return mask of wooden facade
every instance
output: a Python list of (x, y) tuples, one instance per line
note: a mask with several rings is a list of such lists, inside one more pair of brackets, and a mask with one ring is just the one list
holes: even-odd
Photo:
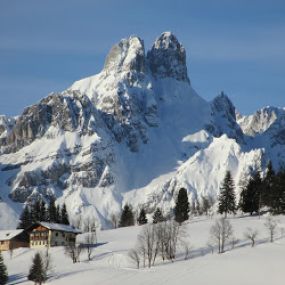
[(59, 224), (42, 222), (38, 222), (26, 229), (14, 230), (8, 230), (0, 231), (0, 251), (4, 251), (11, 250), (21, 247), (41, 248), (46, 247), (61, 246), (65, 246), (71, 244), (75, 244), (76, 240), (76, 235), (80, 233), (80, 231), (68, 225), (63, 225)]
[(76, 243), (76, 235), (80, 232), (67, 225), (54, 224), (44, 223), (38, 223), (30, 228), (30, 247), (33, 248), (51, 247), (58, 246), (65, 246), (71, 243)]
[(29, 247), (29, 235), (23, 230), (13, 230), (9, 231), (5, 230), (7, 231), (0, 231), (0, 251), (6, 251), (11, 250), (22, 247)]

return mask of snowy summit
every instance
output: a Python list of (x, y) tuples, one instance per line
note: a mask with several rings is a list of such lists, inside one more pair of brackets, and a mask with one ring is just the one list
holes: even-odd
[(187, 71), (185, 49), (173, 33), (165, 32), (156, 39), (150, 50), (146, 51), (143, 40), (135, 36), (124, 39), (112, 47), (106, 59), (104, 67), (99, 74), (77, 81), (66, 90), (60, 93), (52, 93), (35, 105), (28, 107), (16, 118), (0, 116), (0, 228), (14, 228), (24, 205), (41, 198), (47, 201), (53, 196), (59, 205), (65, 201), (70, 217), (75, 220), (79, 217), (95, 216), (101, 228), (110, 228), (113, 215), (118, 216), (126, 202), (135, 208), (144, 206), (150, 215), (158, 206), (165, 212), (172, 212), (177, 191), (182, 187), (186, 188), (190, 198), (193, 203), (208, 195), (216, 198), (226, 170), (231, 170), (236, 186), (246, 177), (256, 170), (263, 172), (270, 159), (276, 169), (283, 167), (285, 160), (285, 109), (271, 107), (265, 108), (250, 116), (243, 116), (238, 113), (228, 96), (223, 93), (216, 97), (212, 102), (208, 102), (198, 95), (192, 87)]

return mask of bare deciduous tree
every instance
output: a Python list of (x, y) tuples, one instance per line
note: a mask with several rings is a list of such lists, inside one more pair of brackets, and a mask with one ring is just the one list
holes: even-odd
[(156, 244), (155, 236), (156, 238), (155, 229), (155, 225), (151, 224), (144, 226), (141, 233), (138, 237), (139, 247), (145, 254), (145, 257), (148, 263), (148, 267), (150, 268), (152, 266), (153, 262), (154, 253)]
[(272, 216), (268, 216), (266, 219), (265, 226), (269, 232), (270, 236), (270, 242), (273, 242), (274, 241), (274, 237), (276, 233), (277, 226), (277, 222), (275, 220)]
[(116, 229), (118, 227), (119, 221), (119, 215), (117, 214), (112, 214), (111, 217), (111, 222), (114, 228)]
[[(165, 221), (160, 223), (154, 224), (148, 224), (143, 227), (141, 233), (139, 234), (136, 248), (130, 252), (131, 256), (130, 255), (131, 259), (137, 263), (137, 255), (138, 253), (143, 263), (144, 268), (147, 262), (148, 267), (153, 266), (158, 256), (160, 256), (163, 261), (166, 259), (174, 261), (178, 245), (182, 236), (183, 231), (177, 222), (173, 221)], [(188, 259), (190, 247), (188, 246), (185, 254)]]
[(250, 240), (251, 242), (251, 246), (253, 247), (255, 246), (255, 242), (258, 235), (258, 231), (255, 229), (251, 229), (253, 228), (248, 227), (245, 232), (244, 235), (244, 237)]
[(230, 223), (227, 219), (223, 218), (216, 220), (213, 226), (211, 227), (210, 232), (211, 240), (217, 244), (219, 253), (223, 253), (225, 249), (225, 245), (228, 240), (232, 237), (233, 233), (232, 225)]
[(86, 251), (87, 253), (87, 257), (89, 261), (92, 259), (92, 254), (97, 243), (97, 229), (96, 220), (94, 219), (88, 218), (84, 221), (83, 226), (84, 224), (84, 230), (86, 233), (84, 237), (84, 243), (83, 247)]
[(135, 249), (131, 249), (128, 254), (132, 261), (136, 263), (137, 269), (141, 268), (140, 267), (140, 250), (136, 248)]
[(231, 248), (234, 249), (236, 245), (237, 243), (238, 245), (239, 239), (237, 239), (233, 234), (232, 237), (230, 239)]
[(65, 246), (65, 254), (71, 258), (74, 264), (80, 261), (80, 256), (82, 248), (83, 247), (79, 244), (78, 244), (71, 242)]
[(97, 242), (96, 240), (96, 236), (95, 232), (87, 232), (89, 233), (85, 234), (84, 241), (84, 249), (86, 250), (87, 256), (88, 261), (92, 260), (92, 255)]

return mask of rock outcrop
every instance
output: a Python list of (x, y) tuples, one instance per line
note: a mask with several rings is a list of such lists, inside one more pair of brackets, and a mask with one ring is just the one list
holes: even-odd
[(186, 59), (186, 52), (183, 46), (179, 42), (175, 36), (170, 32), (164, 32), (157, 38), (154, 44), (149, 52), (148, 51), (147, 57), (152, 74), (157, 78), (174, 78), (178, 80), (190, 82), (187, 72)]

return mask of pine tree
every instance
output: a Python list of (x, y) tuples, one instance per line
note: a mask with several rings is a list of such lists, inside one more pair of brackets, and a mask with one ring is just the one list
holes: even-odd
[(260, 211), (261, 204), (262, 184), (262, 180), (261, 180), (259, 172), (258, 172), (251, 178), (250, 178), (248, 183), (242, 190), (240, 196), (239, 206), (242, 211), (246, 213), (250, 213), (251, 215), (255, 212), (256, 213)]
[(177, 199), (175, 209), (174, 207), (175, 221), (178, 222), (180, 224), (185, 221), (189, 219), (189, 215), (190, 207), (188, 199), (187, 191), (185, 188), (181, 188), (179, 191)]
[(266, 173), (265, 177), (263, 181), (264, 187), (263, 203), (264, 205), (270, 207), (268, 208), (272, 208), (272, 205), (275, 194), (274, 191), (274, 180), (276, 176), (273, 166), (271, 161), (270, 160), (267, 166)]
[(41, 221), (41, 200), (36, 200), (34, 204), (31, 206), (31, 210), (33, 222), (37, 222)]
[(43, 283), (47, 280), (47, 276), (44, 268), (44, 264), (40, 254), (38, 253), (36, 253), (33, 259), (33, 263), (30, 269), (28, 277), (28, 280), (33, 281), (37, 284), (41, 285)]
[(195, 207), (196, 213), (197, 215), (201, 215), (202, 213), (199, 199), (197, 197), (195, 204), (196, 206)]
[(40, 207), (40, 216), (39, 214), (40, 221), (47, 221), (47, 212), (46, 205), (44, 201), (45, 200), (41, 200)]
[(0, 285), (3, 285), (7, 283), (8, 279), (7, 267), (5, 266), (1, 251), (0, 252)]
[(208, 215), (208, 213), (211, 207), (209, 199), (206, 197), (202, 196), (202, 212), (207, 215)]
[(48, 221), (52, 223), (56, 223), (57, 221), (57, 210), (55, 205), (55, 201), (54, 197), (51, 197), (49, 202), (48, 213)]
[(153, 224), (159, 223), (165, 221), (165, 219), (160, 209), (161, 208), (157, 208), (153, 215)]
[(32, 225), (33, 221), (32, 220), (31, 213), (28, 205), (27, 204), (24, 208), (22, 213), (20, 217), (20, 221), (17, 228), (20, 229), (25, 229)]
[(141, 225), (146, 224), (148, 221), (146, 217), (146, 214), (144, 208), (142, 208), (140, 212), (139, 216), (137, 220), (138, 224)]
[(284, 214), (285, 212), (285, 186), (284, 188), (285, 182), (285, 170), (283, 169), (277, 173), (274, 178), (274, 181), (272, 185), (271, 192), (272, 190), (271, 201), (271, 205), (270, 210), (272, 213), (273, 214)]
[(127, 204), (126, 203), (122, 212), (119, 224), (119, 227), (125, 227), (134, 225), (134, 217), (131, 206), (130, 206)]
[(61, 223), (61, 210), (59, 205), (57, 205), (56, 208), (56, 217), (55, 222), (57, 223)]
[(234, 184), (230, 171), (227, 171), (221, 187), (220, 190), (219, 201), (218, 212), (221, 214), (225, 214), (225, 218), (226, 218), (228, 213), (235, 213), (236, 211), (236, 205), (234, 188)]
[(62, 206), (61, 211), (61, 223), (64, 224), (68, 225), (70, 224), (69, 221), (68, 213), (67, 212), (66, 205), (65, 202)]

